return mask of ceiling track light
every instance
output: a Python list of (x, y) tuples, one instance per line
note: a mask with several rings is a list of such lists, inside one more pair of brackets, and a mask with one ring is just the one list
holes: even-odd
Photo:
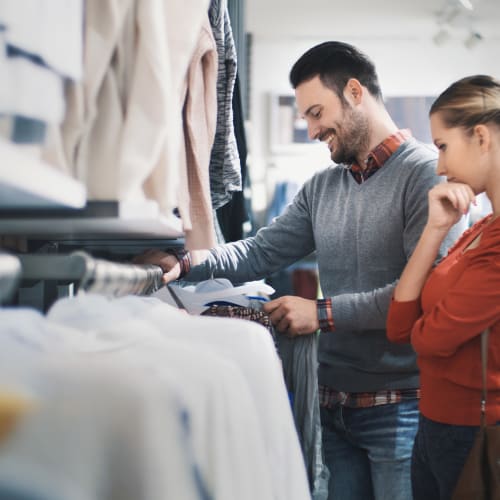
[(460, 31), (466, 30), (466, 35), (462, 42), (469, 50), (474, 48), (484, 39), (480, 32), (473, 28), (473, 26), (477, 20), (474, 10), (474, 6), (478, 0), (444, 0), (442, 7), (436, 13), (436, 22), (438, 26), (438, 31), (433, 35), (432, 39), (435, 45), (442, 46), (451, 40)]
[(458, 5), (454, 5), (446, 4), (441, 10), (437, 12), (436, 16), (436, 20), (439, 25), (449, 25), (461, 14), (461, 10)]

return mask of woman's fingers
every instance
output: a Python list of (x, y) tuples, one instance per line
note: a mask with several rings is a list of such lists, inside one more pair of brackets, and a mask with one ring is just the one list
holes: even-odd
[(430, 201), (437, 201), (443, 203), (446, 199), (454, 209), (463, 213), (469, 209), (470, 204), (475, 200), (475, 196), (470, 186), (461, 183), (449, 182), (445, 183), (439, 184), (430, 190)]

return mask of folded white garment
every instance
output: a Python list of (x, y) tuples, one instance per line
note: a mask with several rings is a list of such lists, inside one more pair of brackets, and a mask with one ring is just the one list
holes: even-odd
[(172, 284), (155, 292), (152, 296), (157, 298), (171, 305), (176, 305), (192, 314), (200, 314), (209, 307), (209, 305), (215, 302), (220, 302), (247, 307), (250, 306), (250, 299), (257, 297), (262, 297), (266, 298), (273, 294), (275, 290), (270, 286), (261, 281), (250, 282), (243, 285), (234, 287), (230, 281), (224, 278), (217, 278), (215, 279), (203, 281), (194, 285), (182, 286), (179, 284)]

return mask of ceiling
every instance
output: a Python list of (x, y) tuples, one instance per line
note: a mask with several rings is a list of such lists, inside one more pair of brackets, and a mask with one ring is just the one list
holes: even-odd
[[(256, 37), (274, 39), (292, 38), (297, 39), (327, 39), (347, 37), (351, 39), (383, 39), (400, 40), (417, 39), (433, 37), (443, 26), (451, 37), (462, 38), (472, 30), (478, 33), (485, 39), (500, 41), (500, 0), (358, 0), (351, 5), (347, 2), (336, 0), (246, 0), (246, 30)], [(472, 12), (463, 6), (468, 2), (473, 8)]]

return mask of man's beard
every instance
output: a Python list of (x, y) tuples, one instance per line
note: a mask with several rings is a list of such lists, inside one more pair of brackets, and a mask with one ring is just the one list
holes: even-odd
[(361, 154), (366, 154), (369, 145), (370, 127), (368, 121), (365, 116), (349, 107), (345, 108), (344, 120), (342, 124), (341, 133), (336, 136), (337, 147), (335, 147), (331, 155), (331, 159), (337, 164), (351, 164), (357, 162), (356, 158)]

